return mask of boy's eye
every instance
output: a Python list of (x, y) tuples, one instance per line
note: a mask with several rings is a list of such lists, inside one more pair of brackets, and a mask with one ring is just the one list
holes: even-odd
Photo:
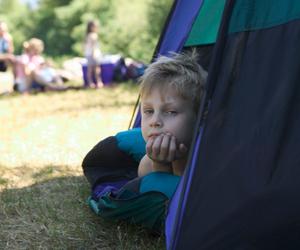
[(152, 114), (153, 112), (153, 110), (151, 109), (144, 109), (143, 112), (145, 114)]
[(165, 112), (169, 115), (176, 115), (179, 113), (175, 110), (169, 110)]

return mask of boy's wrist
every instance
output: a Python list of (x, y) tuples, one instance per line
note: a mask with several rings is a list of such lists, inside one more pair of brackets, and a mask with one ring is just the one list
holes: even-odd
[(159, 161), (153, 161), (152, 167), (153, 171), (168, 172), (172, 172), (172, 164), (171, 162)]

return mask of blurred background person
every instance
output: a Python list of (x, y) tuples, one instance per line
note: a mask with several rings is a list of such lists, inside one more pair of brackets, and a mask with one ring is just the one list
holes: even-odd
[(85, 57), (87, 60), (87, 86), (92, 87), (102, 87), (103, 83), (101, 77), (101, 72), (100, 63), (102, 55), (100, 48), (98, 36), (98, 23), (95, 21), (89, 21), (87, 25), (85, 40), (84, 45), (84, 53)]
[(41, 55), (44, 49), (44, 42), (37, 38), (31, 38), (30, 40), (23, 43), (23, 54), (17, 57), (15, 61), (15, 82), (14, 89), (22, 93), (30, 92), (32, 89), (43, 90), (64, 90), (67, 88), (61, 84), (63, 83), (61, 78), (50, 62), (45, 60), (43, 56)]
[(14, 59), (14, 55), (13, 54), (14, 50), (13, 41), (12, 37), (8, 31), (8, 28), (6, 23), (2, 21), (0, 21), (0, 71), (5, 72), (7, 69), (8, 64), (9, 64), (13, 63)]

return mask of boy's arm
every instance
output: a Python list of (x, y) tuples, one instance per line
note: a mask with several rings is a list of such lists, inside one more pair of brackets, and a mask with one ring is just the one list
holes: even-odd
[(152, 172), (158, 172), (156, 171), (172, 173), (172, 164), (170, 163), (164, 163), (156, 162), (152, 160), (146, 155), (145, 155), (140, 162), (138, 169), (138, 176), (141, 177), (146, 175)]
[(173, 173), (172, 163), (160, 162), (152, 161), (152, 168), (154, 172), (162, 172)]
[(146, 155), (141, 159), (141, 160), (138, 167), (138, 176), (141, 177), (147, 175), (148, 173), (152, 172), (152, 162), (150, 158)]

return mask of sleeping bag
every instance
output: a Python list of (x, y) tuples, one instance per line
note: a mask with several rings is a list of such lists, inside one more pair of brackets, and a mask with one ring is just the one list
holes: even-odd
[(140, 159), (145, 155), (145, 143), (142, 136), (140, 128), (117, 133), (119, 134), (109, 137), (99, 142), (86, 156), (83, 161), (82, 165), (84, 173), (91, 186), (91, 195), (88, 199), (88, 203), (92, 210), (98, 215), (105, 218), (124, 220), (130, 223), (139, 224), (156, 232), (163, 232), (164, 228), (164, 223), (169, 201), (175, 191), (181, 177), (162, 172), (154, 172), (142, 177), (137, 177), (137, 171)]

